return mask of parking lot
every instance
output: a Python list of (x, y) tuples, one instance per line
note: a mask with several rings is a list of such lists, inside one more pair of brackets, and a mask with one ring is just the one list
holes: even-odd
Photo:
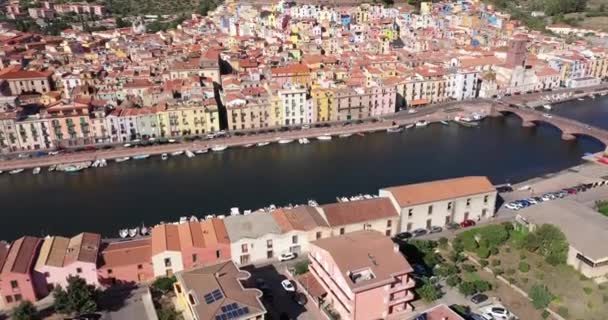
[[(259, 287), (263, 286), (266, 293), (261, 299), (272, 319), (285, 319), (312, 320), (325, 319), (325, 317), (311, 301), (307, 301), (306, 305), (301, 306), (294, 300), (294, 294), (285, 290), (281, 285), (281, 281), (288, 279), (287, 273), (287, 269), (293, 267), (297, 262), (305, 260), (302, 256), (296, 260), (261, 266), (242, 268), (251, 273), (251, 277), (248, 282), (248, 286), (253, 287)], [(296, 291), (301, 292), (303, 289), (296, 286)]]

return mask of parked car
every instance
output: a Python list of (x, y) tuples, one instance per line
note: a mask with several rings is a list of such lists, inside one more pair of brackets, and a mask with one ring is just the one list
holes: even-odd
[(404, 232), (397, 234), (395, 237), (395, 239), (400, 241), (404, 241), (412, 237), (412, 234), (409, 232)]
[(523, 207), (519, 204), (515, 202), (510, 202), (505, 205), (506, 208), (513, 210), (518, 210), (522, 208)]
[(460, 225), (457, 223), (451, 223), (446, 226), (446, 228), (449, 230), (455, 230), (460, 228)]
[(434, 233), (438, 233), (443, 231), (442, 227), (438, 226), (433, 226), (429, 229), (429, 233), (433, 234)]
[(479, 304), (484, 302), (488, 300), (488, 296), (484, 294), (479, 293), (474, 295), (469, 299), (475, 304)]
[(279, 256), (279, 261), (287, 261), (295, 259), (297, 256), (296, 254), (292, 252), (287, 252), (289, 253), (284, 253)]
[(469, 313), (468, 319), (473, 320), (494, 320), (494, 319), (491, 315), (483, 314), (471, 313), (470, 315)]
[(298, 292), (296, 292), (292, 297), (292, 298), (297, 304), (301, 306), (305, 306), (307, 303), (308, 302), (307, 297), (304, 293)]
[(294, 285), (291, 280), (286, 279), (282, 281), (281, 280), (281, 285), (285, 291), (290, 292), (295, 292), (296, 290)]
[(417, 229), (413, 231), (412, 232), (413, 237), (419, 237), (427, 234), (427, 230), (420, 228), (421, 229)]
[(498, 320), (509, 320), (513, 318), (513, 316), (510, 311), (503, 306), (499, 304), (494, 304), (496, 305), (492, 305), (485, 308), (484, 309), (485, 314), (487, 314)]
[(468, 219), (461, 222), (460, 226), (463, 228), (472, 227), (470, 226), (475, 226), (476, 222), (470, 219)]

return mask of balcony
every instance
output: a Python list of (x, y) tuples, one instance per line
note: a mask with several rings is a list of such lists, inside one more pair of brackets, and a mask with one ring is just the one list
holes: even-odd
[(408, 279), (405, 283), (401, 283), (397, 284), (390, 288), (389, 292), (392, 293), (393, 293), (407, 289), (413, 288), (415, 286), (415, 282), (412, 277), (408, 277)]
[(396, 293), (390, 295), (389, 304), (389, 305), (393, 305), (406, 302), (411, 301), (414, 299), (414, 295), (412, 291), (411, 290), (407, 290), (402, 292)]

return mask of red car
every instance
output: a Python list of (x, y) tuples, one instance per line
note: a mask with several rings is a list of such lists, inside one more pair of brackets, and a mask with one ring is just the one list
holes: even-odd
[(472, 227), (470, 226), (475, 226), (475, 221), (469, 219), (467, 220), (463, 220), (465, 221), (461, 222), (460, 226), (463, 228)]

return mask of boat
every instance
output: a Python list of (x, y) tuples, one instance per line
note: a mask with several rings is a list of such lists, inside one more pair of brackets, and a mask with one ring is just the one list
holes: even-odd
[(52, 172), (56, 170), (57, 166), (58, 165), (51, 165), (50, 167), (49, 165), (48, 172)]
[(339, 138), (347, 138), (353, 135), (351, 134), (353, 133), (343, 133), (345, 134), (341, 134), (340, 133)]
[(91, 167), (96, 168), (99, 166), (100, 162), (99, 160), (95, 160), (92, 164)]
[(107, 166), (107, 162), (105, 158), (104, 160), (103, 157), (100, 161), (100, 166), (98, 167), (105, 167)]
[(306, 138), (301, 138), (297, 140), (299, 141), (298, 142), (301, 144), (308, 144), (311, 142)]
[(149, 158), (151, 156), (148, 154), (142, 154), (144, 155), (139, 155), (133, 156), (133, 160), (141, 160)]
[(210, 150), (208, 149), (201, 149), (197, 150), (193, 153), (198, 154), (204, 154), (208, 152)]
[(35, 175), (36, 175), (40, 174), (41, 168), (39, 167), (37, 167), (33, 169), (32, 173)]
[(123, 147), (128, 148), (130, 148), (132, 145), (128, 143), (127, 143), (123, 145)]
[(63, 166), (62, 171), (63, 171), (67, 173), (73, 173), (78, 172), (84, 169), (84, 167), (83, 166), (75, 165), (68, 165), (64, 167)]
[(125, 238), (129, 235), (129, 230), (127, 229), (123, 229), (119, 230), (119, 236), (124, 239)]
[(9, 175), (10, 173), (11, 175), (20, 173), (24, 171), (24, 169), (16, 169), (9, 171)]
[(174, 139), (168, 139), (168, 142), (171, 143), (176, 143), (176, 140)]
[(129, 237), (134, 237), (138, 235), (139, 233), (139, 227), (135, 227), (137, 228), (129, 229), (128, 232)]
[(479, 123), (474, 121), (468, 120), (470, 121), (460, 120), (455, 120), (455, 122), (463, 126), (468, 127), (475, 127), (479, 125)]
[(414, 127), (416, 125), (414, 124), (409, 124), (405, 126), (406, 129), (410, 129)]
[(2, 172), (4, 171), (0, 170), (0, 174), (4, 173)]
[(262, 147), (267, 145), (271, 143), (269, 142), (261, 142), (257, 143), (258, 148), (259, 147)]
[(552, 106), (550, 104), (546, 104), (542, 106), (544, 107), (543, 108), (547, 110), (552, 110)]
[(115, 162), (119, 163), (127, 161), (131, 158), (128, 157), (123, 157), (115, 159)]
[(195, 154), (189, 150), (186, 150), (185, 153), (188, 158), (192, 158), (195, 157)]
[(254, 146), (256, 144), (251, 143), (243, 145), (244, 148), (249, 148)]
[(293, 139), (281, 139), (277, 141), (279, 142), (277, 143), (282, 144), (288, 144), (294, 141)]
[(581, 97), (580, 97), (576, 100), (580, 101), (584, 101), (585, 99)]
[(317, 207), (318, 205), (318, 203), (314, 200), (309, 200), (308, 203), (309, 206), (313, 207)]
[(226, 145), (216, 145), (212, 147), (211, 150), (217, 152), (226, 150), (229, 147)]
[(252, 210), (244, 210), (243, 216), (244, 215), (248, 215), (252, 213)]
[(429, 123), (425, 120), (420, 120), (416, 122), (415, 126), (418, 127), (426, 127), (428, 124)]
[(171, 155), (172, 156), (178, 156), (183, 154), (184, 152), (183, 150), (179, 150), (179, 151), (172, 152)]
[(443, 125), (447, 125), (445, 126), (449, 125), (449, 122), (444, 120), (442, 120), (439, 122)]
[(395, 127), (391, 127), (386, 130), (389, 133), (398, 133), (403, 131), (403, 128), (398, 126), (393, 126)]
[(205, 220), (212, 219), (215, 217), (212, 215), (206, 215), (205, 218)]
[(362, 137), (366, 136), (365, 135), (365, 133), (361, 132), (360, 132), (356, 134), (359, 136)]
[(328, 141), (332, 139), (331, 135), (322, 135), (315, 138), (319, 139), (317, 140), (324, 141)]
[(162, 160), (166, 160), (168, 159), (168, 155), (167, 153), (163, 153), (162, 155), (161, 153), (161, 158)]
[(231, 216), (235, 216), (240, 215), (240, 211), (238, 207), (234, 207), (230, 209), (230, 214)]
[(545, 113), (544, 112), (543, 117), (550, 119), (552, 118), (552, 115), (548, 114), (549, 113)]

